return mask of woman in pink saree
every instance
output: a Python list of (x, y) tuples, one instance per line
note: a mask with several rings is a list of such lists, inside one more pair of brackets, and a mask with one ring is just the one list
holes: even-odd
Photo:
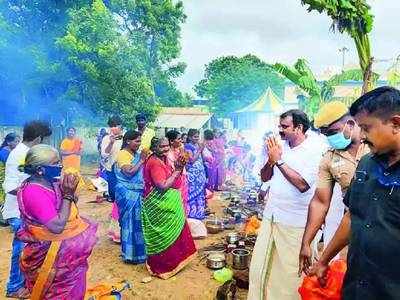
[(225, 148), (226, 138), (223, 132), (219, 131), (220, 130), (215, 130), (215, 136), (214, 140), (215, 150), (214, 156), (215, 154), (216, 168), (216, 183), (215, 190), (219, 191), (223, 189), (223, 186), (225, 182), (226, 177), (225, 162)]
[(23, 184), (18, 193), (18, 201), (23, 223), (22, 229), (18, 232), (18, 236), (25, 244), (20, 263), (22, 271), (26, 280), (26, 286), (30, 292), (32, 300), (45, 299), (84, 299), (86, 288), (86, 275), (88, 268), (88, 259), (96, 242), (96, 235), (97, 225), (79, 216), (76, 204), (77, 199), (75, 192), (79, 179), (73, 175), (64, 175), (60, 188), (57, 181), (61, 173), (60, 157), (56, 149), (46, 145), (38, 145), (31, 148), (27, 155), (24, 170), (30, 177)]
[[(167, 160), (170, 167), (174, 170), (176, 161), (184, 154), (184, 146), (181, 138), (181, 134), (175, 130), (171, 130), (166, 133), (166, 137), (169, 139), (170, 149), (167, 155)], [(189, 212), (188, 201), (188, 186), (186, 170), (187, 169), (183, 168), (181, 176), (181, 184), (179, 189), (181, 193), (183, 203), (186, 216)]]

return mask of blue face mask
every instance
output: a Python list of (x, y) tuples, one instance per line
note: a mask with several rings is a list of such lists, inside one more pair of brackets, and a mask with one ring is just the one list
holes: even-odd
[(43, 170), (43, 177), (48, 181), (51, 183), (58, 181), (61, 175), (62, 166), (56, 165), (52, 166), (42, 166)]
[(333, 149), (340, 150), (346, 149), (351, 143), (351, 136), (350, 138), (346, 138), (343, 133), (344, 129), (343, 130), (343, 131), (330, 136), (327, 136), (327, 140), (329, 144)]

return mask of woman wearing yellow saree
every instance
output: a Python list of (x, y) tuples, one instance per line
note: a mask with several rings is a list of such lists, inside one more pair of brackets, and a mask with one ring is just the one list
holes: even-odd
[(80, 163), (82, 151), (82, 142), (76, 135), (76, 129), (72, 127), (67, 129), (67, 136), (62, 142), (60, 147), (62, 159), (62, 163), (64, 170), (73, 169), (78, 172), (80, 171)]

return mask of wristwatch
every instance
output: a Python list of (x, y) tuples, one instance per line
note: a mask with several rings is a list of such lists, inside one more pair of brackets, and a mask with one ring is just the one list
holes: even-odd
[(279, 167), (283, 165), (284, 164), (286, 163), (281, 159), (282, 160), (278, 160), (276, 163), (277, 166)]

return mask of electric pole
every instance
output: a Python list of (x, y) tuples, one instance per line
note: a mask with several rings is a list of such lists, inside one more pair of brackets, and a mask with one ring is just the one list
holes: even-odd
[(346, 52), (347, 52), (350, 50), (346, 47), (344, 46), (338, 50), (340, 51), (338, 52), (342, 53), (342, 72), (344, 72), (345, 64), (345, 60)]

